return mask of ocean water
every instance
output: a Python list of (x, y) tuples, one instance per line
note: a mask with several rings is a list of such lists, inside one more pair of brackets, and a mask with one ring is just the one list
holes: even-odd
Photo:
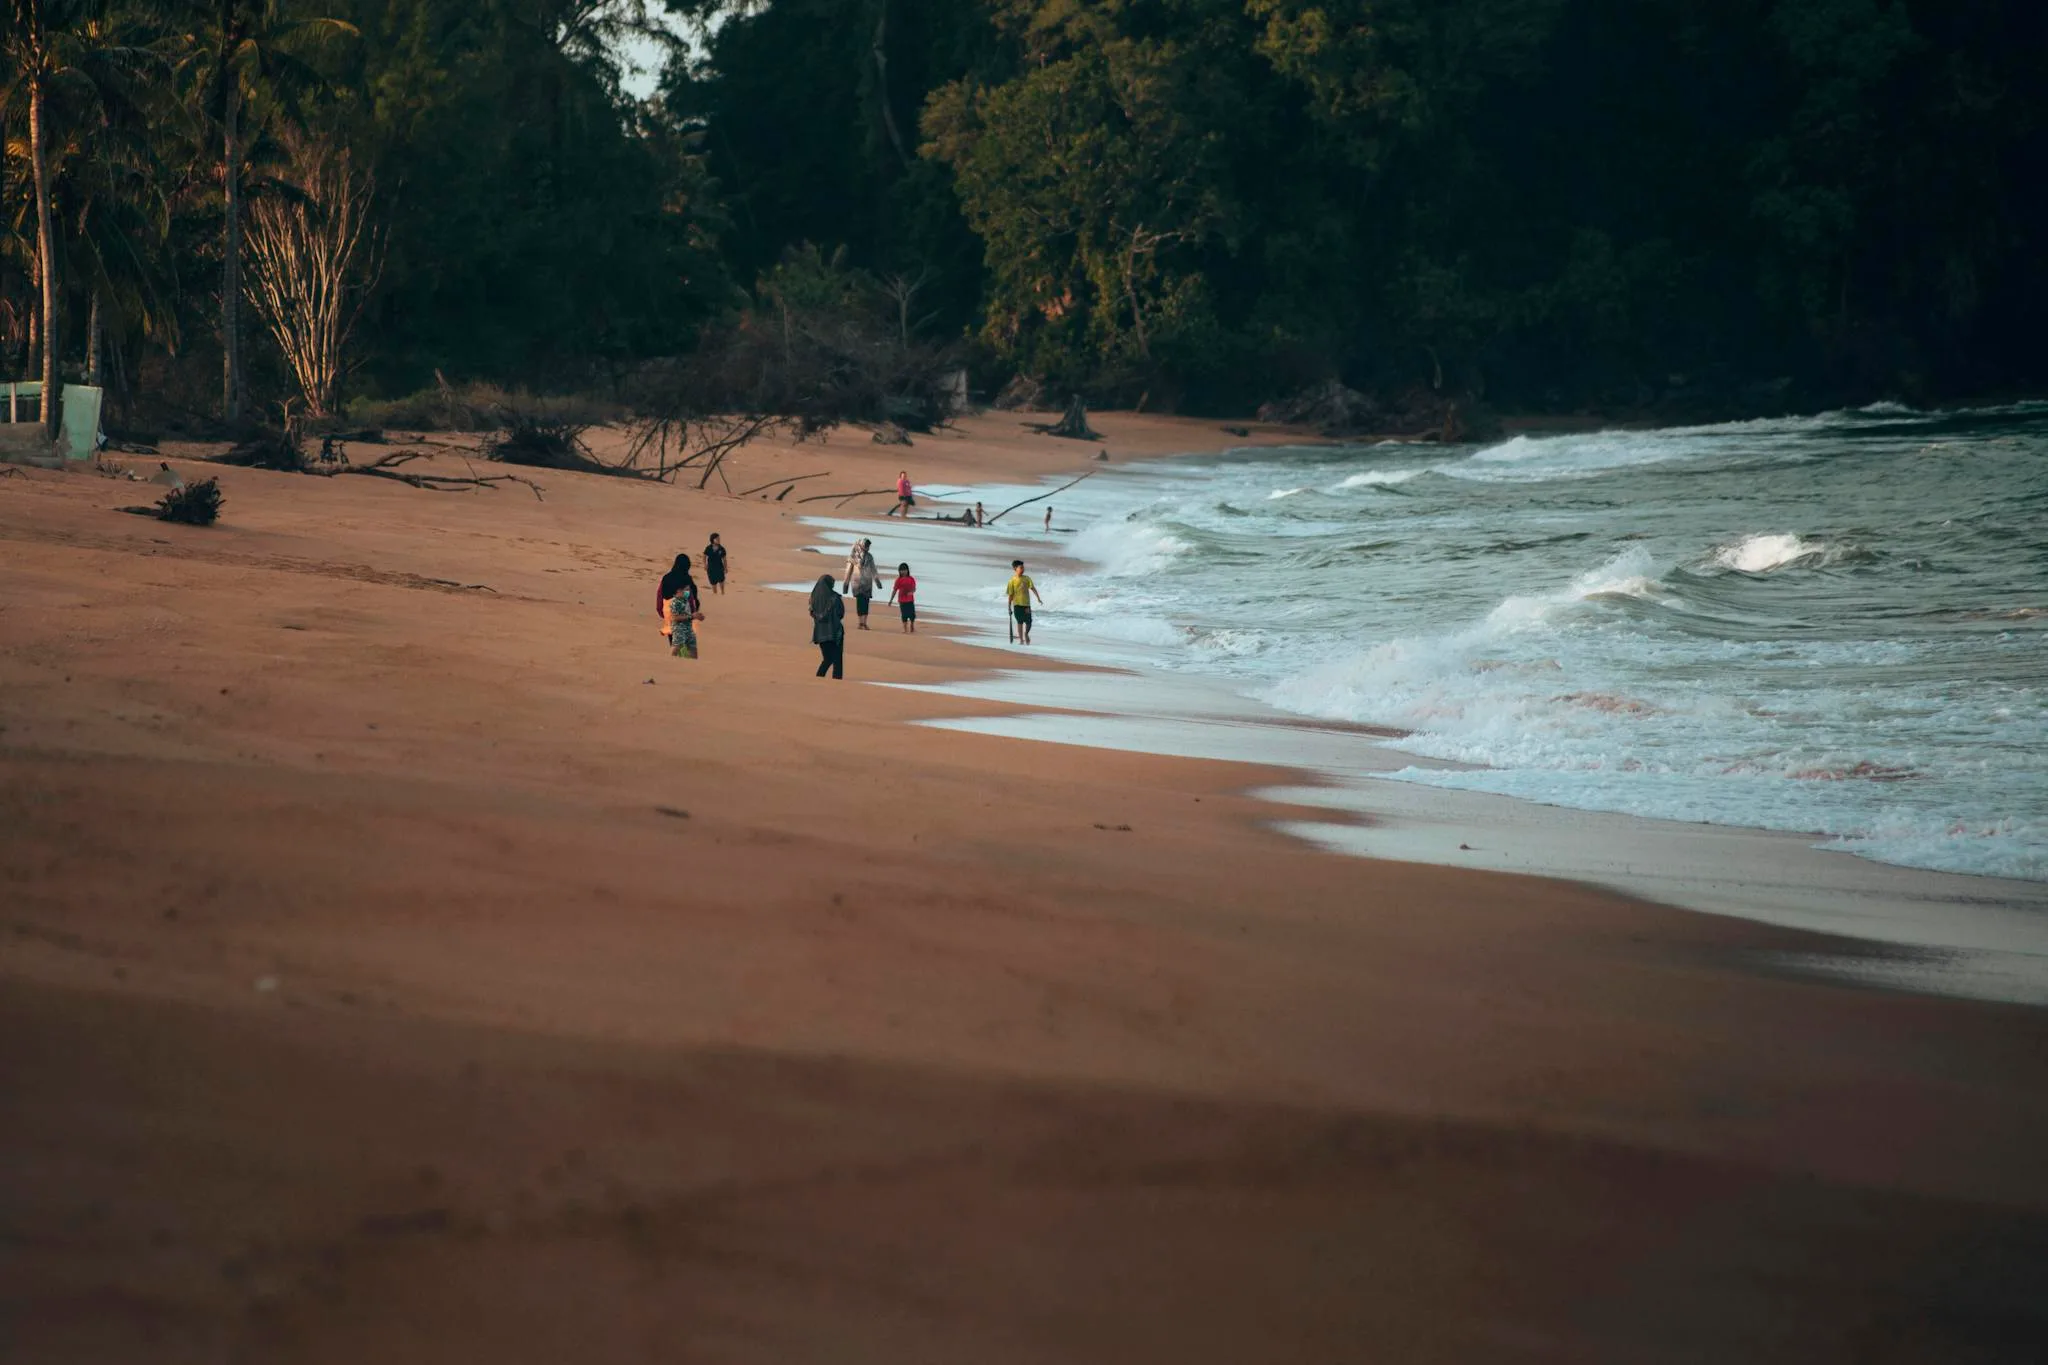
[[(1391, 749), (1459, 764), (1406, 767), (1396, 777), (1580, 808), (1794, 831), (1870, 859), (1948, 871), (2048, 880), (2048, 402), (1927, 414), (1889, 405), (1820, 416), (1676, 429), (1517, 438), (1480, 448), (1395, 445), (1274, 449), (1113, 469), (1057, 496), (1055, 548), (1069, 566), (1033, 570), (1044, 592), (1040, 643), (1074, 658), (1209, 675), (1243, 696), (1306, 717), (1398, 727)], [(1007, 489), (972, 489), (994, 508)]]

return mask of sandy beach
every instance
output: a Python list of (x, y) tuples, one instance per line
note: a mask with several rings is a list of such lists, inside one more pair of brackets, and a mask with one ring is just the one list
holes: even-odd
[[(1342, 855), (1275, 826), (1370, 826), (1370, 813), (1275, 803), (1303, 782), (1295, 767), (1050, 744), (970, 728), (991, 702), (939, 688), (1038, 663), (876, 621), (849, 639), (847, 681), (818, 681), (801, 600), (775, 587), (836, 570), (804, 516), (869, 517), (887, 565), (887, 496), (803, 504), (807, 491), (1032, 480), (1085, 473), (1095, 447), (1032, 435), (995, 412), (901, 450), (848, 429), (822, 444), (751, 447), (732, 462), (734, 486), (829, 470), (782, 501), (543, 471), (543, 488), (441, 494), (377, 480), (222, 470), (223, 521), (199, 530), (119, 513), (156, 490), (131, 482), (30, 469), (0, 487), (0, 1361), (359, 1362), (2014, 1361), (2048, 1356), (2048, 1014), (1791, 973), (1772, 964), (1865, 953), (1851, 941), (1634, 900), (1573, 881)], [(706, 599), (702, 659), (670, 659), (656, 631), (654, 579), (716, 530), (733, 553), (732, 590)], [(1093, 414), (1114, 462), (1243, 444), (1209, 423)]]

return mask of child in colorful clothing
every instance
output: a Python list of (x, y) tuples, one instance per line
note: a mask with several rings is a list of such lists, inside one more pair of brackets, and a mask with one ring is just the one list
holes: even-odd
[(663, 576), (657, 589), (657, 609), (663, 620), (662, 633), (668, 640), (673, 657), (694, 659), (698, 657), (698, 645), (694, 623), (703, 619), (698, 588), (690, 571), (690, 561), (688, 555), (678, 555), (670, 571)]
[(899, 604), (903, 633), (916, 633), (916, 615), (915, 600), (917, 584), (907, 563), (900, 563), (893, 582), (890, 600)]

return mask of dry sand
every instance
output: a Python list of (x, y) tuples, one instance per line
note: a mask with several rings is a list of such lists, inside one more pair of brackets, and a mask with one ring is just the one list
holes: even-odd
[[(27, 1362), (652, 1362), (2009, 1361), (2048, 1353), (2048, 1014), (1792, 979), (1757, 968), (1774, 953), (1841, 950), (1829, 940), (1632, 902), (1570, 883), (1335, 856), (1285, 838), (1246, 791), (1289, 783), (1289, 772), (927, 730), (903, 722), (986, 706), (858, 683), (950, 681), (982, 657), (932, 633), (852, 635), (848, 683), (819, 682), (800, 600), (764, 586), (817, 574), (795, 507), (585, 476), (541, 474), (547, 498), (224, 470), (225, 520), (203, 531), (118, 514), (145, 490), (89, 475), (31, 471), (0, 485), (0, 1360)], [(1080, 472), (1089, 451), (991, 416), (902, 452), (848, 433), (821, 447), (748, 450), (734, 479), (830, 468), (814, 487), (883, 487), (901, 464), (927, 482)], [(653, 578), (716, 529), (732, 549), (735, 587), (707, 600), (701, 661), (670, 660), (655, 633)], [(1097, 419), (1118, 458), (1228, 443), (1213, 426), (1110, 414)]]

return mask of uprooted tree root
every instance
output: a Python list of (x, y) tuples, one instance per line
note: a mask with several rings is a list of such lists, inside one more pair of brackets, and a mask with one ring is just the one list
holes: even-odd
[(432, 453), (423, 451), (395, 451), (364, 465), (343, 461), (331, 468), (310, 468), (302, 472), (323, 476), (353, 474), (388, 479), (431, 491), (458, 492), (479, 489), (493, 489), (506, 483), (526, 486), (538, 500), (544, 500), (542, 485), (522, 476), (510, 474), (480, 475), (473, 472), (467, 475), (436, 474), (409, 470), (403, 467)]
[[(367, 463), (351, 462), (341, 442), (331, 437), (323, 439), (317, 456), (308, 456), (296, 422), (288, 421), (283, 430), (265, 430), (216, 459), (218, 463), (327, 477), (355, 475), (386, 479), (429, 491), (458, 492), (516, 484), (527, 487), (541, 501), (544, 491), (540, 484), (517, 474), (477, 474), (472, 466), (465, 475), (434, 473), (407, 467), (438, 452), (430, 449), (393, 450)], [(549, 464), (549, 468), (580, 469), (603, 473), (623, 472), (590, 458), (588, 465), (571, 463)], [(569, 449), (587, 451), (580, 441), (582, 428), (576, 426)], [(494, 446), (478, 455), (485, 460), (496, 459)]]
[(224, 499), (215, 477), (172, 489), (157, 504), (155, 512), (158, 518), (165, 521), (198, 526), (212, 525), (218, 518)]
[(508, 409), (502, 412), (503, 432), (485, 438), (478, 449), (478, 458), (495, 463), (599, 475), (660, 481), (661, 473), (641, 468), (631, 453), (624, 462), (612, 463), (599, 458), (583, 438), (591, 424), (544, 410)]
[(180, 484), (169, 491), (155, 505), (122, 507), (118, 511), (168, 522), (197, 526), (209, 526), (216, 523), (225, 500), (214, 477), (191, 484)]

